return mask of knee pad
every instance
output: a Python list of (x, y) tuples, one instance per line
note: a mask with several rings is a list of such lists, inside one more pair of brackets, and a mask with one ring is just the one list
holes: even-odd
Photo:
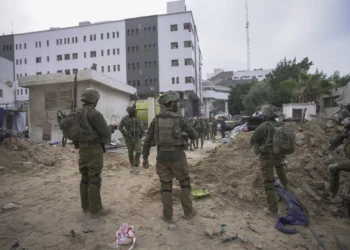
[(170, 182), (161, 182), (161, 189), (160, 191), (161, 193), (166, 192), (172, 192), (172, 188), (173, 184), (171, 180)]
[(186, 188), (191, 190), (190, 178), (187, 178), (181, 181), (180, 182), (180, 187), (182, 188)]
[(330, 164), (328, 167), (328, 172), (331, 177), (332, 177), (339, 174), (339, 170), (336, 169), (337, 165), (338, 164)]
[(82, 174), (81, 177), (81, 183), (87, 185), (89, 185), (89, 176), (86, 174)]
[(98, 187), (101, 187), (102, 179), (100, 175), (95, 175), (97, 176), (90, 176), (89, 180), (90, 180), (89, 184), (94, 185)]
[(141, 156), (141, 151), (136, 151), (135, 154), (136, 158), (137, 157)]
[(274, 181), (265, 181), (265, 189), (266, 191), (270, 190), (274, 190), (275, 189), (274, 186)]

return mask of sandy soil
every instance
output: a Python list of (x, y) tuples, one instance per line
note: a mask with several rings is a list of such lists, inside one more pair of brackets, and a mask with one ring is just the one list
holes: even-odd
[[(305, 244), (311, 249), (319, 249), (318, 244), (308, 228), (298, 227), (301, 233), (293, 235), (283, 234), (274, 229), (275, 220), (265, 215), (259, 205), (242, 201), (216, 189), (210, 197), (193, 201), (199, 215), (190, 221), (182, 220), (182, 211), (179, 199), (179, 186), (174, 186), (174, 212), (178, 228), (174, 231), (168, 231), (167, 226), (160, 218), (162, 208), (161, 207), (158, 178), (155, 172), (155, 151), (153, 150), (150, 161), (152, 166), (147, 170), (143, 170), (137, 175), (130, 175), (125, 149), (105, 153), (105, 167), (103, 172), (102, 197), (104, 207), (112, 209), (112, 213), (104, 217), (92, 219), (81, 211), (79, 193), (80, 176), (77, 165), (77, 152), (69, 148), (63, 149), (59, 147), (46, 148), (47, 152), (58, 151), (54, 155), (56, 163), (35, 163), (31, 168), (21, 172), (21, 167), (17, 167), (15, 172), (2, 162), (6, 170), (0, 172), (0, 207), (12, 202), (18, 205), (17, 209), (0, 211), (0, 249), (10, 249), (15, 242), (19, 241), (21, 246), (16, 249), (109, 249), (108, 244), (114, 242), (116, 230), (124, 223), (134, 225), (137, 238), (135, 249), (238, 249), (305, 249), (300, 244)], [(350, 223), (349, 219), (338, 219), (334, 217), (318, 217), (314, 215), (309, 226), (314, 230), (329, 249), (337, 249), (333, 235), (338, 235), (341, 242), (349, 244)], [(194, 187), (207, 185), (198, 176), (202, 161), (207, 164), (205, 157), (220, 143), (205, 142), (205, 149), (187, 153), (188, 161), (198, 171), (192, 174)], [(205, 235), (205, 229), (219, 231), (221, 223), (227, 225), (228, 235), (238, 233), (245, 236), (249, 242), (244, 242), (238, 239), (221, 245), (219, 236), (215, 236), (211, 239)], [(84, 234), (83, 229), (93, 228), (94, 232)], [(70, 232), (73, 228), (78, 236), (72, 239)], [(24, 160), (30, 160), (33, 155)]]

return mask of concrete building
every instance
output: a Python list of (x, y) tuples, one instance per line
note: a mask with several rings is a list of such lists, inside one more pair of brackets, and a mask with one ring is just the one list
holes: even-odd
[(314, 103), (290, 103), (286, 104), (283, 104), (283, 114), (286, 119), (291, 118), (297, 119), (302, 118), (303, 109), (306, 109), (305, 118), (307, 120), (312, 120), (312, 116), (311, 118), (310, 115), (316, 115), (316, 104)]
[(0, 75), (0, 108), (7, 108), (15, 106), (15, 87), (14, 76), (13, 71), (14, 73), (13, 65), (12, 61), (9, 60), (3, 57), (0, 57), (0, 70), (1, 68)]
[(213, 84), (211, 81), (207, 80), (203, 82), (203, 103), (202, 110), (201, 112), (203, 116), (208, 117), (212, 117), (214, 116), (220, 112), (224, 113), (228, 113), (228, 98), (230, 90), (230, 88)]
[[(109, 21), (93, 23), (87, 21), (80, 22), (78, 26), (62, 28), (57, 27), (42, 31), (4, 36), (0, 36), (0, 56), (13, 62), (15, 81), (24, 76), (58, 73), (69, 75), (73, 74), (82, 69), (89, 69), (95, 62), (98, 71), (118, 81), (123, 84), (127, 84), (137, 89), (138, 96), (142, 98), (150, 97), (169, 90), (179, 91), (191, 115), (198, 114), (202, 98), (201, 73), (202, 58), (197, 31), (192, 12), (186, 10), (185, 0), (167, 3), (167, 14), (133, 18), (116, 21)], [(16, 95), (18, 100), (28, 100), (29, 91), (19, 88), (16, 83)]]
[[(66, 75), (62, 73), (44, 75), (23, 77), (19, 79), (19, 86), (23, 88), (30, 88), (29, 108), (29, 137), (36, 142), (42, 142), (43, 124), (47, 121), (52, 124), (52, 128), (51, 141), (60, 141), (62, 137), (62, 133), (59, 127), (57, 119), (57, 113), (60, 109), (63, 113), (67, 113), (71, 110), (73, 102), (72, 92), (74, 79), (74, 75)], [(108, 124), (115, 122), (120, 122), (121, 118), (125, 115), (125, 111), (130, 101), (130, 97), (137, 89), (119, 82), (103, 74), (93, 70), (82, 70), (77, 72), (78, 90), (78, 99), (84, 89), (91, 87), (97, 89), (100, 94), (100, 100), (96, 108), (103, 114)], [(82, 102), (77, 100), (78, 108), (82, 107)]]

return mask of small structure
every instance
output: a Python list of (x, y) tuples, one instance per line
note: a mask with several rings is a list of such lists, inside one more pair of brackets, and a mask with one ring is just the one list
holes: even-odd
[[(61, 141), (62, 135), (57, 119), (57, 113), (59, 109), (64, 113), (69, 113), (73, 106), (73, 97), (74, 75), (66, 75), (58, 72), (58, 74), (38, 75), (20, 78), (19, 82), (19, 86), (30, 89), (29, 104), (29, 135), (30, 139), (36, 142), (43, 142), (43, 124), (52, 123), (51, 141)], [(136, 92), (135, 88), (119, 82), (94, 70), (82, 70), (77, 73), (77, 108), (82, 107), (82, 103), (79, 98), (85, 88), (94, 88), (98, 90), (100, 94), (100, 100), (97, 105), (96, 109), (102, 113), (108, 124), (115, 122), (119, 122), (126, 113), (126, 109), (130, 100), (130, 96)], [(120, 137), (119, 131), (117, 136)]]
[(203, 100), (203, 104), (201, 112), (203, 117), (211, 117), (221, 112), (229, 113), (228, 112), (228, 97), (230, 92), (230, 88), (223, 86), (218, 85), (214, 85), (210, 80), (207, 80), (203, 82), (202, 92)]
[(289, 118), (296, 119), (301, 119), (303, 115), (303, 110), (306, 109), (305, 118), (306, 120), (310, 120), (313, 118), (309, 116), (312, 115), (316, 115), (316, 104), (314, 103), (291, 103), (287, 104), (283, 104), (283, 114), (285, 117), (285, 119), (291, 119)]

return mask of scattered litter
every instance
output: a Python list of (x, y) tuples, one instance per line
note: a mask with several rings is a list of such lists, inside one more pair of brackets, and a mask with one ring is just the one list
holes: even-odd
[(213, 233), (214, 233), (212, 229), (210, 228), (206, 228), (205, 231), (205, 236), (206, 236), (212, 239), (213, 237)]
[(128, 245), (132, 242), (132, 246), (127, 250), (132, 250), (134, 247), (136, 241), (136, 237), (134, 233), (133, 232), (134, 227), (132, 226), (128, 226), (128, 224), (123, 224), (116, 233), (116, 240), (114, 243), (110, 244), (107, 244), (111, 247), (115, 249), (120, 247), (122, 245)]
[(60, 144), (62, 142), (56, 141), (54, 142), (50, 142), (49, 145), (52, 146)]
[(14, 245), (12, 245), (10, 250), (12, 250), (17, 249), (20, 245), (18, 240)]
[(90, 228), (88, 229), (84, 229), (83, 232), (86, 233), (94, 232), (94, 229)]
[(76, 233), (75, 230), (71, 230), (71, 235), (74, 239), (76, 237)]
[(115, 140), (111, 141), (110, 145), (117, 146), (117, 145), (121, 145), (121, 142), (117, 139), (113, 139)]
[(197, 189), (193, 189), (191, 192), (191, 193), (195, 198), (199, 198), (207, 196), (210, 196), (211, 194), (209, 190), (209, 188), (199, 188)]
[(233, 236), (225, 238), (220, 242), (223, 243), (224, 243), (232, 241), (238, 238), (237, 236)]
[(13, 203), (9, 203), (5, 205), (1, 208), (4, 210), (9, 210), (16, 209), (19, 207), (15, 204)]
[(254, 247), (258, 249), (262, 249), (262, 245), (259, 243), (254, 243)]

